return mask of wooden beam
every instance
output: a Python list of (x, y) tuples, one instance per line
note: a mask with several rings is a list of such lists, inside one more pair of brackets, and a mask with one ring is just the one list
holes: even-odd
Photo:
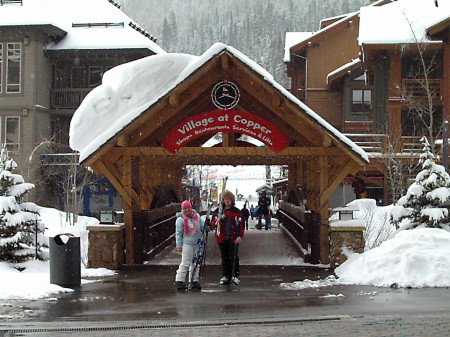
[(225, 72), (229, 70), (230, 66), (229, 65), (229, 56), (225, 53), (221, 55), (221, 66), (222, 68)]
[(356, 172), (360, 169), (358, 165), (353, 161), (349, 160), (347, 164), (342, 169), (335, 178), (331, 181), (326, 189), (323, 194), (320, 195), (320, 208), (326, 203), (339, 184), (340, 184), (347, 175), (352, 174), (356, 174)]
[(169, 96), (169, 104), (174, 108), (178, 108), (180, 102), (179, 101), (179, 97), (178, 93), (175, 92)]
[(129, 138), (127, 134), (123, 134), (119, 136), (117, 140), (117, 146), (124, 147), (129, 145)]
[(342, 156), (342, 153), (340, 149), (331, 147), (289, 147), (278, 153), (273, 152), (270, 148), (266, 147), (211, 147), (207, 148), (199, 147), (184, 147), (174, 154), (161, 147), (128, 147), (124, 148), (115, 148), (110, 151), (114, 154), (118, 151), (121, 151), (123, 155), (141, 156), (140, 155), (150, 156), (171, 158), (187, 156), (204, 156), (208, 157), (219, 156), (242, 156), (246, 157), (251, 156), (276, 156), (280, 157), (305, 156)]
[(96, 173), (98, 172), (105, 175), (105, 176), (111, 183), (116, 189), (122, 197), (126, 206), (130, 206), (131, 208), (131, 201), (132, 201), (130, 196), (123, 185), (120, 180), (115, 177), (115, 176), (108, 168), (102, 160), (98, 160), (94, 163), (93, 167)]
[[(135, 207), (133, 202), (131, 199), (131, 203), (124, 208), (125, 235), (125, 239), (126, 261), (127, 264), (134, 264), (136, 256), (135, 257), (134, 234), (134, 216), (133, 212)], [(123, 164), (122, 173), (123, 177), (124, 187), (128, 194), (131, 195), (132, 191), (132, 157), (129, 155), (125, 155), (123, 159)]]
[[(122, 170), (117, 169), (117, 162), (112, 162), (110, 158), (111, 157), (115, 157), (109, 154), (108, 155), (103, 157), (103, 162), (109, 171), (109, 173), (113, 175), (124, 187), (123, 180), (123, 172), (120, 171)], [(136, 201), (140, 199), (138, 195), (135, 191), (136, 190), (132, 189), (131, 198)]]

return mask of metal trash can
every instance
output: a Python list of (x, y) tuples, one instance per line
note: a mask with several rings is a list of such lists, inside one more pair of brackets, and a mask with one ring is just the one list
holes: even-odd
[(57, 235), (49, 240), (50, 266), (50, 283), (62, 286), (81, 286), (81, 265), (80, 242), (80, 238), (68, 233), (67, 233)]

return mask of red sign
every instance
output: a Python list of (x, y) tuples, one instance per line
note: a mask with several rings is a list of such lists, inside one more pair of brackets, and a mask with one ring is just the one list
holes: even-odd
[(273, 124), (262, 118), (249, 113), (235, 110), (216, 110), (194, 116), (186, 120), (179, 124), (167, 134), (162, 143), (162, 146), (171, 152), (174, 153), (193, 140), (204, 135), (219, 132), (238, 133), (250, 136), (264, 143), (277, 154), (288, 146), (287, 138)]

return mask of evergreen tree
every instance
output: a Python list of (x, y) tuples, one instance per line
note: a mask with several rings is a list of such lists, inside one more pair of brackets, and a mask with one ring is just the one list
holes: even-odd
[(443, 166), (436, 164), (435, 157), (430, 149), (430, 145), (425, 136), (421, 140), (423, 147), (423, 153), (420, 157), (419, 163), (422, 167), (422, 171), (418, 173), (415, 180), (409, 187), (405, 196), (401, 197), (392, 210), (393, 221), (397, 226), (404, 219), (409, 219), (409, 223), (405, 225), (402, 229), (410, 229), (420, 227), (432, 227), (450, 230), (450, 199), (450, 177)]
[[(42, 248), (47, 246), (45, 242), (46, 238), (43, 233), (44, 227), (43, 223), (39, 221), (39, 207), (33, 203), (22, 203), (23, 197), (29, 190), (34, 189), (34, 184), (26, 183), (21, 175), (13, 173), (17, 166), (13, 159), (9, 159), (7, 149), (2, 145), (0, 152), (0, 260), (17, 264), (35, 257), (39, 259), (43, 259), (44, 255)], [(25, 269), (19, 265), (16, 265), (16, 269)]]

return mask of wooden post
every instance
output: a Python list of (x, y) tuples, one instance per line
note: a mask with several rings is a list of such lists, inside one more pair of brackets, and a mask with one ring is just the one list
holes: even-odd
[[(134, 252), (133, 229), (134, 225), (133, 210), (133, 205), (135, 201), (131, 200), (131, 204), (124, 204), (124, 212), (125, 234), (125, 260), (127, 264), (133, 264), (135, 260)], [(131, 156), (127, 155), (123, 156), (122, 177), (123, 184), (125, 189), (129, 195), (132, 195), (132, 169)]]
[(330, 237), (328, 220), (329, 218), (328, 199), (320, 208), (320, 196), (324, 193), (328, 186), (329, 177), (328, 162), (328, 156), (319, 156), (319, 180), (319, 198), (318, 202), (320, 209), (319, 208), (320, 220), (320, 230), (319, 234), (320, 248), (320, 260), (322, 264), (328, 264), (330, 261)]
[[(132, 204), (133, 220), (133, 238), (134, 260), (134, 264), (142, 264), (144, 260), (144, 229), (142, 221), (141, 211), (140, 206), (140, 200), (133, 200)], [(131, 160), (132, 175), (131, 180), (132, 185), (131, 186), (134, 191), (140, 191), (140, 164), (140, 157), (132, 157)]]

